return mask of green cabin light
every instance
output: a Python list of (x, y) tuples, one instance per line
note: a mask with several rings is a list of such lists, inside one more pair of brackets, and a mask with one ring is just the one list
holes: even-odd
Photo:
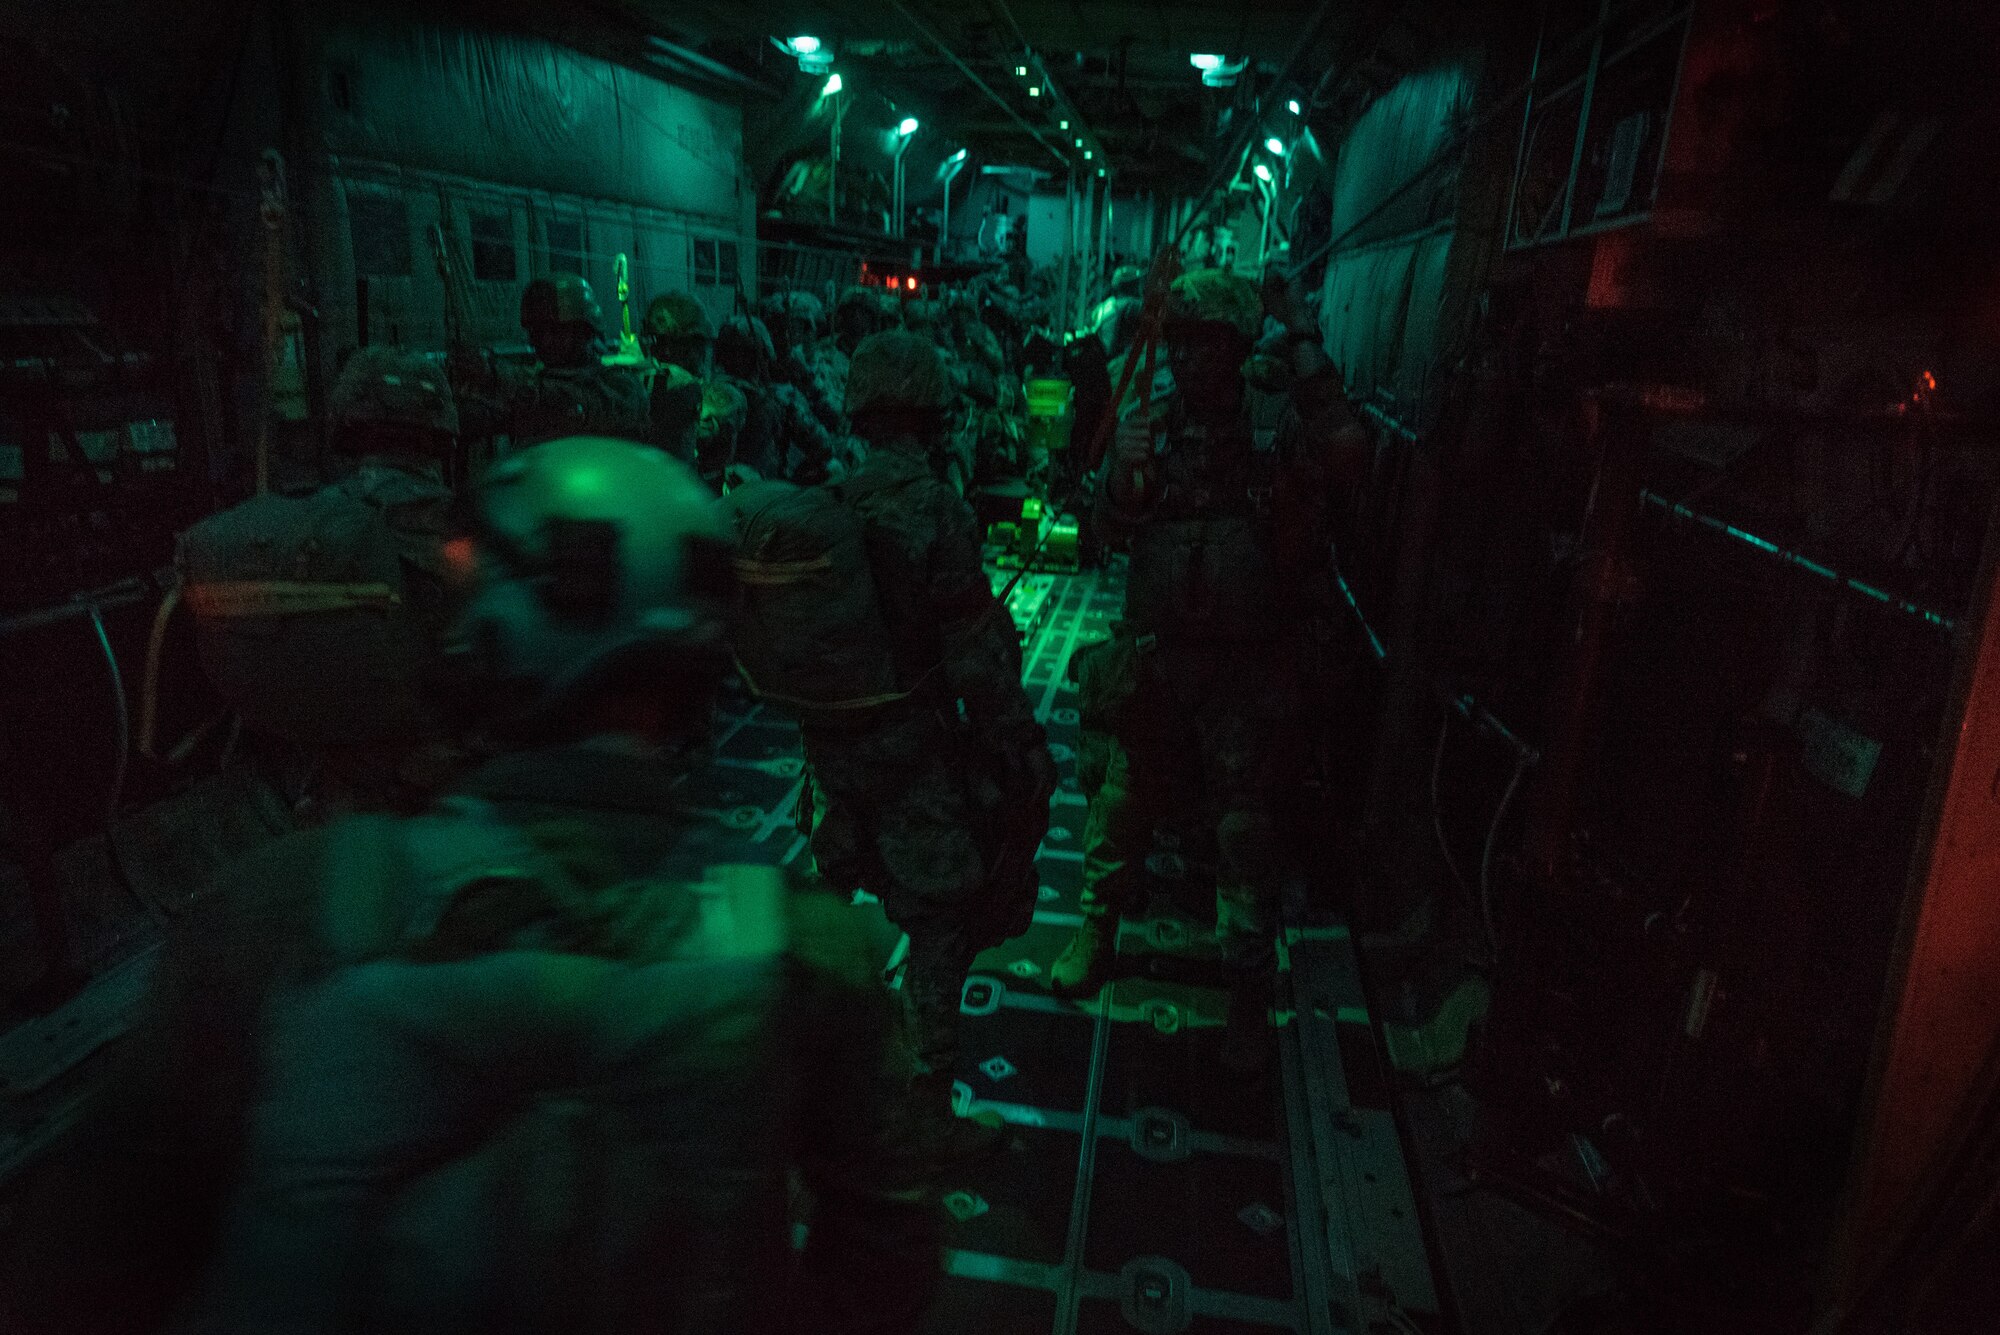
[(1059, 130), (1068, 131), (1070, 127), (1070, 123), (1067, 119), (1059, 120)]
[(1264, 144), (1265, 149), (1275, 156), (1284, 156), (1285, 148), (1283, 141), (1275, 136), (1267, 138)]
[(1301, 103), (1296, 99), (1290, 99), (1287, 103), (1287, 108), (1290, 113), (1295, 116), (1301, 114)]
[(1219, 68), (1224, 62), (1224, 57), (1218, 54), (1202, 53), (1194, 53), (1189, 56), (1190, 63), (1194, 68), (1205, 73)]
[(905, 117), (897, 127), (898, 135), (906, 138), (914, 134), (919, 127), (919, 121), (914, 117)]
[(1253, 173), (1261, 182), (1270, 183), (1273, 179), (1273, 175), (1268, 165), (1258, 161), (1253, 168)]
[(822, 90), (822, 97), (835, 95), (841, 92), (843, 88), (843, 78), (837, 71), (829, 76)]
[(1039, 85), (1033, 85), (1028, 88), (1028, 95), (1032, 98), (1037, 98), (1041, 96), (1042, 90)]
[(814, 36), (803, 35), (790, 38), (786, 44), (793, 55), (802, 57), (817, 54), (822, 48), (822, 40)]

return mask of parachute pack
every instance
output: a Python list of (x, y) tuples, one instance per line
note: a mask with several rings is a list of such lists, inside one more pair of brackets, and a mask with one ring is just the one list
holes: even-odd
[(876, 597), (862, 521), (833, 491), (767, 479), (733, 489), (726, 498), (739, 536), (734, 632), (739, 671), (757, 695), (808, 720), (830, 721), (855, 717), (901, 699), (890, 637)]
[(183, 535), (177, 557), (183, 600), (196, 617), (198, 649), (206, 672), (225, 701), (253, 728), (310, 747), (417, 741), (434, 729), (419, 687), (430, 647), (392, 511), (449, 496), (440, 485), (404, 474), (376, 471), (304, 495), (264, 494), (202, 521)]

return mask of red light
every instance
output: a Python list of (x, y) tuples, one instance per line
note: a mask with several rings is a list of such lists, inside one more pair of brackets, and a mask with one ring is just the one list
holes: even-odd
[(461, 582), (470, 578), (477, 564), (477, 549), (475, 541), (470, 536), (459, 536), (447, 540), (442, 547), (442, 554), (450, 579), (454, 582)]

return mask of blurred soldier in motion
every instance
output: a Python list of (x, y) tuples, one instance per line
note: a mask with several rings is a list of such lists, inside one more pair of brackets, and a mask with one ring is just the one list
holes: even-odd
[(352, 475), (306, 495), (264, 494), (202, 521), (184, 534), (177, 557), (183, 599), (195, 614), (203, 666), (217, 690), (252, 733), (281, 746), (279, 785), (300, 815), (320, 820), (350, 809), (420, 809), (444, 777), (452, 754), (422, 686), (443, 628), (448, 520), (452, 497), (442, 471), (455, 446), (460, 417), (444, 370), (416, 353), (368, 347), (353, 353), (329, 397), (333, 444), (356, 464)]
[[(505, 748), (422, 818), (361, 818), (268, 845), (226, 877), (166, 956), (150, 1011), (69, 1175), (51, 1185), (31, 1274), (4, 1277), (13, 1331), (56, 1318), (91, 1332), (152, 1329), (177, 1306), (199, 1331), (896, 1332), (913, 1330), (939, 1270), (931, 1200), (908, 1158), (907, 1073), (863, 913), (770, 867), (731, 865), (732, 835), (685, 807), (673, 758), (702, 724), (725, 666), (731, 536), (719, 504), (683, 465), (649, 446), (569, 437), (500, 460), (478, 491), (449, 644), (451, 697)], [(802, 1252), (787, 1216), (794, 1182), (810, 1203)]]
[(587, 432), (638, 440), (651, 439), (652, 411), (645, 382), (630, 366), (606, 365), (601, 310), (589, 284), (579, 275), (556, 273), (531, 281), (523, 291), (520, 319), (538, 361), (531, 368), (492, 363), (472, 353), (455, 352), (453, 369), (469, 436), (506, 435), (516, 450), (553, 438)]
[[(1197, 779), (1217, 841), (1217, 928), (1234, 975), (1225, 1058), (1244, 1068), (1263, 1059), (1276, 910), (1291, 871), (1273, 819), (1273, 802), (1287, 775), (1287, 724), (1300, 708), (1284, 641), (1310, 572), (1318, 568), (1329, 498), (1356, 470), (1366, 442), (1296, 290), (1279, 277), (1263, 291), (1230, 272), (1203, 269), (1173, 281), (1164, 328), (1176, 391), (1156, 421), (1130, 416), (1120, 425), (1107, 470), (1103, 523), (1130, 536), (1132, 554), (1124, 621), (1114, 648), (1093, 665), (1100, 678), (1093, 688), (1116, 736), (1088, 821), (1083, 924), (1051, 970), (1051, 990), (1070, 996), (1091, 995), (1109, 978), (1119, 913), (1131, 905), (1134, 875), (1176, 774)], [(1254, 427), (1243, 373), (1268, 313), (1285, 327), (1273, 349), (1284, 354), (1291, 402), (1273, 431)]]
[(822, 873), (842, 889), (864, 887), (880, 897), (889, 917), (911, 938), (903, 985), (921, 1067), (918, 1098), (942, 1128), (936, 1149), (946, 1155), (987, 1149), (997, 1140), (997, 1127), (982, 1131), (966, 1120), (948, 1121), (963, 983), (976, 954), (1027, 929), (1038, 893), (1033, 858), (1045, 832), (1057, 772), (1023, 685), (1019, 639), (1012, 619), (992, 596), (974, 513), (940, 476), (953, 389), (938, 348), (907, 331), (889, 331), (867, 339), (854, 354), (847, 409), (871, 448), (867, 460), (835, 489), (862, 519), (872, 574), (905, 698), (846, 723), (808, 723), (804, 736), (819, 806), (812, 845)]
[(724, 323), (717, 337), (713, 355), (723, 377), (746, 397), (745, 421), (736, 447), (738, 460), (767, 478), (778, 478), (809, 485), (826, 480), (836, 468), (836, 439), (793, 385), (772, 380), (770, 370), (774, 353), (771, 337), (760, 318), (739, 315)]

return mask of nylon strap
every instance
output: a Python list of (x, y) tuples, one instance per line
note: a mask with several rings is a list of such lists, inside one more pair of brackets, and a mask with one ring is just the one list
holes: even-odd
[(747, 686), (757, 697), (790, 708), (804, 712), (831, 712), (854, 711), (881, 707), (908, 699), (914, 692), (892, 692), (831, 702), (801, 699), (769, 691), (758, 684), (748, 669), (739, 658), (736, 662), (737, 670)]
[(809, 561), (783, 562), (768, 562), (738, 557), (733, 564), (738, 579), (745, 584), (760, 586), (779, 586), (802, 582), (811, 576), (830, 571), (833, 567), (831, 556), (823, 556)]
[(183, 599), (198, 618), (217, 619), (315, 614), (361, 609), (386, 611), (400, 605), (402, 596), (388, 584), (272, 581), (222, 581), (186, 585)]

